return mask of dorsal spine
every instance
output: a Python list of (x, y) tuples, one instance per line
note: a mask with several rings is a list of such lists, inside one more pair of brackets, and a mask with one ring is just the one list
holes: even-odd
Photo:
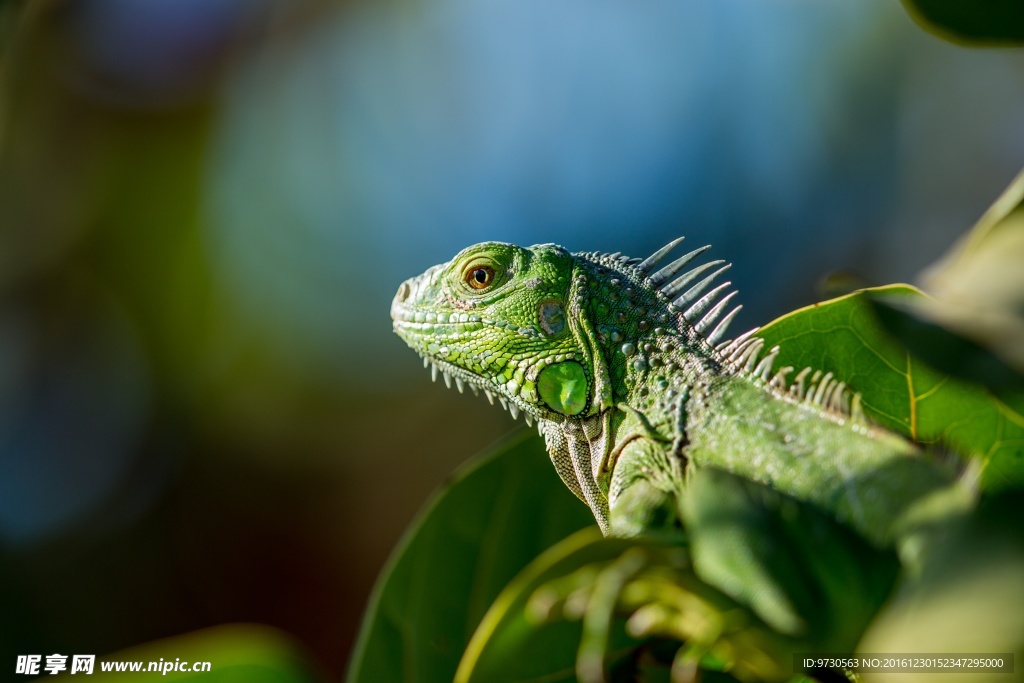
[(731, 266), (722, 260), (714, 260), (687, 268), (700, 256), (710, 249), (710, 244), (697, 248), (663, 266), (662, 262), (684, 240), (681, 236), (642, 260), (624, 257), (620, 254), (582, 253), (576, 255), (637, 282), (654, 293), (669, 315), (663, 323), (675, 322), (675, 332), (683, 337), (690, 351), (701, 351), (725, 372), (751, 380), (779, 399), (797, 403), (839, 422), (850, 420), (856, 425), (867, 426), (859, 395), (851, 392), (845, 383), (827, 373), (805, 368), (788, 381), (794, 367), (788, 366), (773, 370), (781, 350), (777, 345), (766, 351), (764, 341), (755, 335), (759, 328), (749, 330), (731, 340), (725, 339), (729, 327), (741, 309), (742, 305), (730, 306), (738, 291), (727, 292), (732, 282), (711, 285)]

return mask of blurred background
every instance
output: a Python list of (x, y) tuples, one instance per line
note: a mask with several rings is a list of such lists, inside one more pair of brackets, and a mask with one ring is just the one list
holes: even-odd
[(311, 0), (0, 0), (0, 668), (22, 653), (104, 653), (211, 625), (242, 621), (272, 625), (294, 636), (328, 679), (340, 679), (372, 582), (403, 528), (451, 470), (517, 426), (505, 412), (431, 384), (418, 359), (390, 332), (389, 303), (400, 281), (478, 241), (557, 242), (573, 250), (619, 251), (641, 257), (679, 234), (729, 260), (745, 307), (735, 330), (760, 324), (848, 284), (912, 281), (971, 225), (1024, 164), (1024, 52), (960, 48), (933, 37), (912, 23), (896, 0), (649, 0), (639, 3), (448, 0), (378, 2)]

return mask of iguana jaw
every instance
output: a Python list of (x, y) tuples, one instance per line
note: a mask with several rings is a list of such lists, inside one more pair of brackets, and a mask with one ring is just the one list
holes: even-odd
[(541, 418), (539, 414), (517, 394), (511, 394), (505, 390), (503, 385), (475, 374), (443, 359), (442, 354), (450, 352), (450, 348), (437, 340), (444, 337), (443, 330), (447, 329), (454, 330), (457, 325), (449, 323), (416, 323), (415, 314), (407, 311), (396, 311), (394, 305), (392, 311), (394, 331), (412, 348), (417, 351), (424, 362), (424, 368), (430, 368), (432, 380), (436, 381), (439, 373), (448, 388), (456, 387), (461, 394), (467, 386), (476, 394), (482, 391), (493, 406), (496, 397), (501, 405), (515, 418), (522, 412), (528, 424)]

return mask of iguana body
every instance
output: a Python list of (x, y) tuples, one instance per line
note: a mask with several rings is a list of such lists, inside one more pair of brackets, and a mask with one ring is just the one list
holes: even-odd
[(493, 242), (471, 246), (454, 259), (402, 284), (391, 308), (396, 332), (447, 380), (495, 395), (513, 413), (536, 421), (561, 480), (589, 505), (605, 534), (633, 535), (670, 525), (680, 518), (690, 468), (718, 468), (815, 505), (880, 547), (905, 546), (935, 515), (952, 515), (972, 504), (970, 491), (908, 441), (867, 423), (845, 384), (826, 374), (773, 367), (778, 349), (766, 350), (754, 330), (727, 342), (724, 333), (739, 308), (728, 309), (733, 294), (724, 295), (729, 283), (714, 286), (714, 279), (728, 268), (720, 261), (689, 267), (704, 247), (663, 265), (678, 239), (645, 260), (593, 253), (571, 253), (552, 244), (524, 248)]

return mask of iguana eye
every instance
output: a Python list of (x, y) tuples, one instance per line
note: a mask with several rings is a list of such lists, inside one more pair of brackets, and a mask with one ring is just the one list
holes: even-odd
[(474, 268), (469, 269), (466, 275), (466, 280), (469, 285), (475, 289), (483, 289), (489, 286), (494, 281), (494, 270), (487, 266), (479, 266)]

